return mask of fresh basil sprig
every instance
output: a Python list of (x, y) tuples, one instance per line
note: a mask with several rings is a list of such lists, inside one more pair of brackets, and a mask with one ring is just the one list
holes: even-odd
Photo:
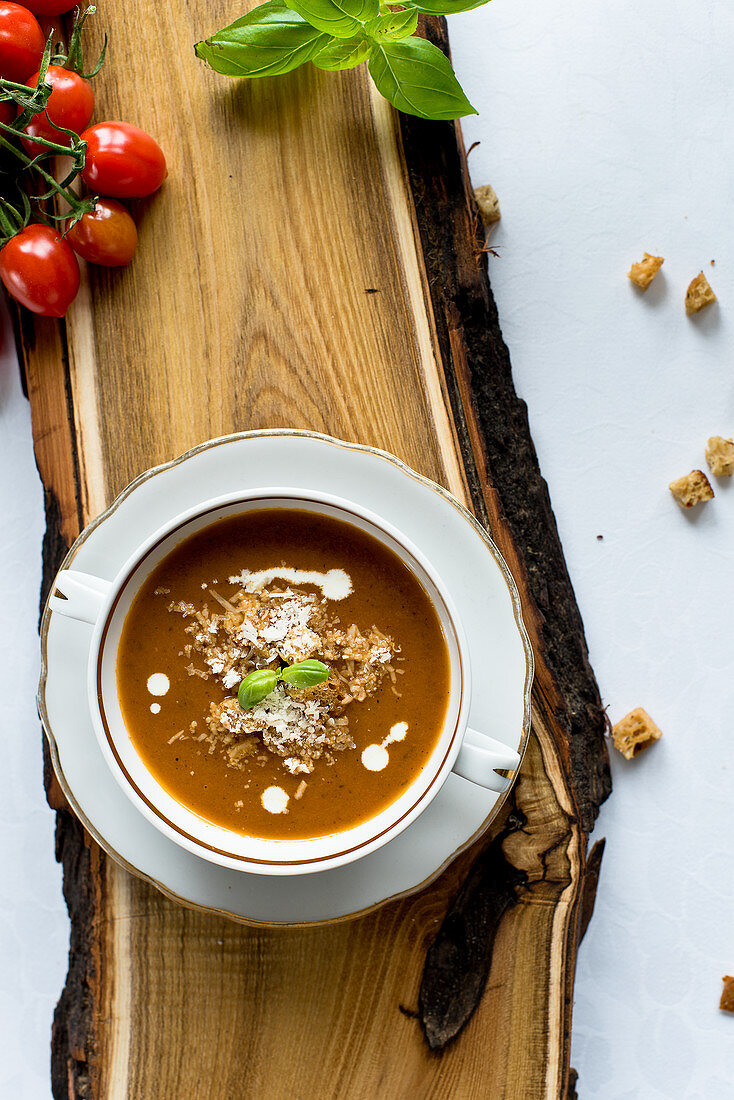
[(380, 93), (400, 111), (428, 119), (453, 119), (476, 113), (459, 84), (448, 59), (439, 48), (415, 34), (419, 13), (431, 15), (450, 14), (474, 9), (489, 0), (407, 0), (397, 5), (388, 0), (286, 0), (267, 0), (240, 19), (195, 46), (196, 55), (217, 72), (227, 76), (253, 78), (282, 75), (310, 61), (323, 70), (349, 69), (367, 61), (370, 73)]
[(360, 32), (365, 23), (379, 15), (379, 0), (290, 0), (287, 6), (297, 13), (311, 25), (335, 38), (349, 38)]
[(329, 678), (330, 670), (326, 665), (315, 659), (307, 659), (278, 670), (268, 669), (255, 670), (241, 681), (238, 691), (238, 701), (242, 710), (250, 709), (259, 703), (274, 691), (280, 680), (291, 686), (302, 689), (318, 685)]
[(195, 45), (195, 52), (216, 71), (224, 75), (236, 77), (257, 77), (282, 75), (302, 65), (331, 41), (330, 35), (322, 33), (294, 11), (288, 8), (282, 0), (268, 0), (206, 41)]
[[(409, 37), (401, 41), (377, 43), (371, 51), (368, 66), (370, 74), (379, 92), (401, 111), (427, 119), (442, 120), (456, 119), (475, 112), (456, 79), (442, 51), (427, 40), (416, 37)], [(445, 71), (447, 65), (449, 69), (448, 76)]]

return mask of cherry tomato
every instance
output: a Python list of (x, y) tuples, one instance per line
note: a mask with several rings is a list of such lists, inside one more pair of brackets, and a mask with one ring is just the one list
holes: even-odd
[(30, 74), (38, 70), (44, 50), (45, 40), (39, 24), (31, 12), (21, 5), (0, 0), (0, 77), (19, 83), (24, 82)]
[(79, 0), (26, 0), (25, 5), (35, 14), (41, 16), (55, 16), (70, 11)]
[[(94, 108), (94, 95), (89, 83), (76, 73), (61, 67), (50, 65), (45, 79), (53, 88), (48, 100), (45, 113), (35, 114), (24, 131), (30, 136), (22, 139), (22, 143), (31, 155), (36, 155), (45, 148), (32, 140), (35, 135), (66, 146), (71, 145), (71, 138), (55, 129), (52, 123), (80, 134), (89, 124)], [(37, 87), (39, 73), (37, 72), (26, 81), (29, 87)]]
[(29, 224), (0, 249), (0, 277), (11, 296), (34, 313), (46, 316), (61, 317), (65, 315), (78, 290), (80, 278), (78, 262), (71, 248), (56, 229), (40, 224)]
[(137, 246), (137, 230), (134, 220), (124, 206), (113, 199), (100, 198), (95, 205), (94, 212), (86, 214), (68, 230), (66, 238), (76, 252), (89, 262), (106, 266), (123, 266), (128, 264), (132, 258)]
[(120, 198), (142, 197), (151, 194), (159, 188), (168, 174), (164, 154), (153, 138), (144, 131), (128, 123), (116, 121), (107, 121), (95, 124), (80, 135), (87, 143), (86, 161), (82, 176), (89, 188), (100, 193)]

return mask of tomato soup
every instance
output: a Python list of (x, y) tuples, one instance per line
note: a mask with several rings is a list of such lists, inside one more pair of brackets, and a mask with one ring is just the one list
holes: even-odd
[(117, 656), (117, 687), (124, 720), (140, 756), (151, 773), (172, 796), (205, 819), (252, 837), (299, 839), (326, 836), (352, 827), (390, 806), (419, 775), (441, 735), (448, 703), (450, 670), (447, 647), (439, 617), (426, 591), (406, 565), (388, 548), (350, 523), (294, 509), (263, 509), (218, 521), (184, 540), (156, 566), (137, 593), (125, 620)]

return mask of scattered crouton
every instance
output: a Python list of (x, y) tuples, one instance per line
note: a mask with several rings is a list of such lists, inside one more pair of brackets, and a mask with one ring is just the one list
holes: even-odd
[(643, 708), (636, 708), (614, 725), (612, 731), (614, 745), (627, 759), (631, 759), (661, 737), (662, 733)]
[(734, 472), (734, 440), (716, 436), (709, 438), (705, 452), (706, 460), (713, 474), (718, 477), (723, 476), (731, 476)]
[(686, 314), (691, 315), (698, 312), (708, 305), (716, 301), (716, 296), (702, 271), (690, 283), (686, 292), (685, 301)]
[(646, 290), (649, 286), (657, 273), (664, 262), (664, 258), (660, 256), (654, 256), (645, 252), (641, 261), (633, 264), (627, 274), (629, 279), (642, 290)]
[(688, 509), (698, 504), (714, 498), (714, 492), (706, 475), (700, 470), (692, 470), (689, 474), (673, 481), (669, 485), (669, 489), (681, 507)]
[(489, 228), (493, 224), (499, 221), (501, 216), (498, 199), (494, 189), (489, 185), (484, 185), (474, 189), (474, 195), (485, 228)]
[(721, 997), (719, 1008), (723, 1011), (734, 1013), (734, 976), (727, 975), (722, 978), (724, 984)]

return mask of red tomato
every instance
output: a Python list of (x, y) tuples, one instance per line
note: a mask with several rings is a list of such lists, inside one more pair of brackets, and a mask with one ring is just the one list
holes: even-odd
[(44, 36), (38, 23), (30, 11), (20, 5), (0, 0), (0, 77), (19, 83), (24, 82), (30, 74), (38, 70), (43, 53), (45, 43)]
[[(22, 138), (22, 144), (33, 157), (45, 148), (30, 139), (35, 135), (66, 146), (71, 145), (71, 139), (57, 130), (52, 123), (80, 134), (89, 124), (94, 108), (94, 95), (89, 83), (76, 73), (58, 66), (50, 65), (45, 79), (53, 88), (46, 107), (46, 113), (35, 114), (25, 129), (30, 138)], [(37, 87), (39, 73), (37, 72), (26, 81), (29, 87)]]
[(0, 122), (9, 125), (16, 116), (16, 104), (12, 101), (2, 101), (0, 104)]
[(107, 121), (95, 124), (80, 135), (87, 143), (86, 162), (81, 176), (89, 188), (103, 194), (123, 198), (141, 197), (151, 194), (159, 188), (168, 174), (164, 154), (153, 138), (144, 131), (128, 123), (116, 121)]
[(106, 266), (123, 266), (128, 264), (132, 258), (137, 246), (137, 230), (134, 220), (122, 204), (113, 199), (100, 198), (97, 202), (93, 213), (86, 214), (67, 231), (66, 238), (76, 252), (89, 262)]
[(34, 313), (46, 316), (61, 317), (65, 315), (78, 290), (80, 278), (78, 262), (72, 249), (55, 229), (41, 224), (29, 224), (0, 249), (0, 278), (12, 297)]
[(31, 11), (40, 16), (55, 16), (70, 11), (79, 0), (26, 0), (25, 4)]

